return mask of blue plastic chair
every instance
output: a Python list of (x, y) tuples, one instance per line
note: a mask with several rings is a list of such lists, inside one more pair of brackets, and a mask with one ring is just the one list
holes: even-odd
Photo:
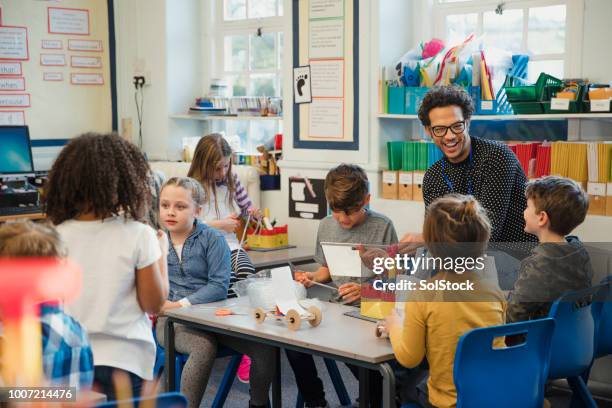
[(592, 307), (592, 312), (595, 323), (595, 336), (594, 353), (596, 358), (612, 354), (612, 275), (602, 280), (600, 285), (601, 289), (595, 297)]
[(138, 408), (142, 404), (145, 406), (159, 408), (187, 408), (187, 400), (182, 394), (175, 392), (170, 393), (166, 393), (151, 397), (141, 398), (136, 398), (128, 400), (116, 401), (112, 401), (96, 405), (95, 408), (116, 408), (119, 406), (125, 406), (134, 408)]
[[(329, 375), (337, 394), (339, 401), (341, 405), (351, 405), (351, 400), (349, 396), (335, 360), (324, 358), (324, 362), (327, 368)], [(302, 395), (298, 392), (296, 403), (296, 408), (304, 408), (304, 400)]]
[[(555, 323), (553, 319), (547, 318), (498, 326), (474, 329), (464, 334), (459, 340), (455, 354), (453, 374), (457, 393), (457, 408), (466, 407), (492, 407), (507, 408), (524, 407), (541, 408), (544, 400), (544, 389), (548, 374), (552, 339)], [(524, 342), (510, 347), (493, 348), (493, 340), (500, 337), (526, 335)]]
[[(220, 347), (217, 352), (216, 358), (221, 358), (231, 356), (230, 361), (227, 366), (212, 404), (210, 408), (219, 408), (223, 407), (234, 381), (239, 366), (243, 356), (244, 355), (226, 347)], [(180, 385), (182, 370), (189, 356), (177, 352), (175, 355), (175, 381), (176, 389), (180, 389)], [(154, 375), (157, 377), (164, 365), (165, 359), (165, 351), (158, 343), (154, 330), (154, 336), (157, 347), (156, 360), (154, 368)]]
[(592, 313), (592, 300), (601, 291), (602, 285), (598, 285), (590, 288), (565, 294), (553, 303), (548, 316), (554, 318), (556, 323), (551, 348), (551, 357), (549, 373), (549, 379), (566, 379), (573, 393), (573, 400), (579, 399), (583, 406), (596, 408), (597, 406), (584, 381), (584, 376), (590, 368), (594, 357), (595, 345), (595, 320)]

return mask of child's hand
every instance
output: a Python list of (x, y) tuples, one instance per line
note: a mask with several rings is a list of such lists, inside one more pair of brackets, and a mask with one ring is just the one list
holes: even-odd
[(166, 301), (162, 307), (162, 312), (164, 312), (168, 310), (179, 308), (183, 307), (182, 306), (179, 302)]
[(262, 218), (262, 214), (259, 208), (251, 207), (246, 211), (253, 217), (251, 218), (258, 220)]
[(377, 258), (383, 258), (383, 259), (388, 257), (387, 252), (381, 248), (370, 247), (361, 244), (356, 246), (356, 248), (359, 252), (359, 255), (363, 264), (369, 269), (373, 269), (374, 265), (374, 260)]
[(157, 236), (161, 251), (163, 256), (167, 256), (169, 248), (169, 244), (167, 235), (168, 234), (164, 233), (161, 229), (157, 231)]
[(400, 243), (420, 243), (424, 242), (423, 236), (422, 233), (407, 233), (400, 239)]
[(313, 286), (314, 274), (313, 272), (296, 271), (295, 270), (294, 275), (296, 281), (303, 284), (306, 288)]
[(402, 322), (400, 317), (397, 313), (395, 309), (392, 309), (390, 314), (384, 319), (384, 323), (380, 326), (382, 330), (381, 331), (388, 334), (389, 333), (394, 329), (401, 326)]
[(354, 282), (350, 282), (341, 285), (338, 289), (338, 294), (342, 299), (344, 303), (352, 303), (360, 299), (361, 295), (361, 284)]
[(218, 228), (226, 232), (232, 233), (233, 232), (239, 227), (240, 223), (238, 217), (234, 215), (231, 215), (218, 221)]

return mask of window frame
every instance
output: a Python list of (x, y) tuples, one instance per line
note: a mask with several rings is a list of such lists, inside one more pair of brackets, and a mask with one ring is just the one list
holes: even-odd
[[(505, 0), (504, 10), (524, 9), (523, 20), (523, 28), (521, 48), (521, 52), (527, 52), (528, 38), (528, 16), (526, 12), (528, 8), (562, 5), (566, 5), (566, 21), (565, 44), (563, 53), (530, 55), (530, 61), (563, 60), (564, 78), (579, 77), (581, 73), (584, 4), (584, 0)], [(446, 38), (446, 16), (456, 14), (464, 14), (477, 13), (478, 17), (477, 23), (478, 34), (482, 34), (483, 20), (483, 12), (488, 11), (494, 11), (501, 0), (469, 0), (446, 3), (439, 0), (433, 0), (431, 7), (431, 17), (433, 21), (433, 36), (437, 38)]]
[[(214, 51), (215, 59), (221, 63), (213, 64), (215, 77), (224, 78), (228, 76), (234, 76), (244, 74), (247, 79), (246, 87), (247, 91), (247, 96), (254, 96), (249, 94), (249, 90), (251, 86), (251, 76), (254, 74), (276, 74), (274, 82), (275, 88), (278, 93), (275, 97), (281, 97), (283, 81), (282, 80), (283, 62), (279, 52), (279, 44), (280, 33), (283, 33), (283, 42), (285, 37), (285, 25), (284, 20), (285, 16), (280, 16), (257, 18), (249, 18), (237, 20), (224, 20), (224, 14), (225, 0), (216, 0), (216, 5), (214, 13), (215, 17)], [(275, 33), (275, 53), (276, 65), (275, 69), (251, 69), (250, 65), (251, 49), (250, 35), (255, 33), (260, 26), (263, 34)], [(247, 69), (240, 71), (231, 71), (225, 69), (225, 37), (232, 35), (247, 35), (247, 53), (246, 57), (247, 65)], [(278, 0), (276, 13), (278, 13), (283, 0)], [(256, 0), (246, 0), (247, 13), (249, 1), (258, 1)], [(283, 46), (283, 50), (287, 47)], [(283, 7), (283, 12), (286, 12)]]

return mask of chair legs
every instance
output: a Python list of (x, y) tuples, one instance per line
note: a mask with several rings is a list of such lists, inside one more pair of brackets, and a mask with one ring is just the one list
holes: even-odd
[(224, 404), (231, 388), (237, 372), (239, 366), (243, 356), (242, 354), (235, 354), (231, 359), (226, 369), (217, 392), (214, 400), (210, 408), (221, 408)]
[(326, 366), (332, 382), (336, 391), (339, 400), (342, 405), (350, 405), (351, 401), (340, 373), (337, 365), (335, 361), (330, 359), (324, 358), (324, 362)]
[(568, 383), (573, 392), (572, 401), (572, 406), (578, 406), (578, 402), (582, 402), (582, 404), (579, 404), (580, 407), (597, 408), (597, 405), (594, 400), (591, 394), (582, 377), (578, 376), (579, 377), (573, 377), (567, 378)]
[[(329, 375), (338, 397), (340, 404), (344, 406), (351, 404), (351, 400), (349, 396), (335, 360), (324, 358), (324, 362), (327, 368)], [(304, 401), (303, 397), (299, 391), (298, 392), (296, 403), (296, 408), (304, 408)]]

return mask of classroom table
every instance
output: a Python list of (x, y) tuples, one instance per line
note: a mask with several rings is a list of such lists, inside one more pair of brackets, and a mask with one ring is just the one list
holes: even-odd
[(295, 248), (291, 248), (264, 252), (249, 250), (247, 253), (257, 271), (265, 269), (288, 265), (288, 261), (296, 265), (311, 263), (315, 262), (314, 258), (315, 250), (314, 248), (302, 247), (297, 247)]
[(37, 220), (44, 219), (46, 218), (46, 214), (42, 213), (31, 213), (29, 214), (7, 215), (1, 215), (0, 218), (0, 223), (5, 222), (14, 221), (24, 219)]
[[(168, 390), (174, 390), (175, 349), (174, 342), (174, 324), (182, 324), (192, 328), (226, 335), (278, 347), (274, 379), (272, 385), (272, 408), (281, 407), (280, 358), (280, 348), (289, 349), (353, 364), (359, 367), (359, 395), (360, 407), (366, 407), (369, 399), (368, 369), (378, 370), (383, 376), (383, 407), (394, 407), (395, 383), (394, 373), (388, 362), (395, 360), (389, 339), (383, 339), (375, 337), (375, 323), (347, 316), (342, 313), (356, 309), (353, 307), (330, 303), (323, 303), (322, 312), (322, 321), (318, 327), (311, 327), (308, 322), (303, 321), (299, 331), (291, 331), (284, 322), (269, 318), (259, 325), (254, 319), (247, 296), (217, 302), (166, 311), (167, 320), (165, 333), (166, 355), (165, 367), (169, 370), (166, 376)], [(245, 314), (222, 317), (215, 316), (215, 307), (229, 307), (237, 312)]]

